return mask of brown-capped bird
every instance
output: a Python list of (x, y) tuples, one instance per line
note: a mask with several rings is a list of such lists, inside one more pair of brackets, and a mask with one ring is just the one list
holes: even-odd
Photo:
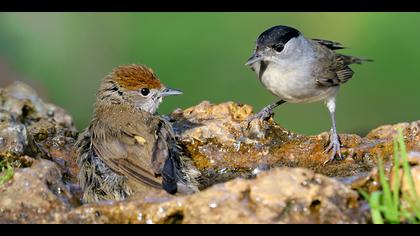
[(142, 193), (151, 188), (162, 188), (169, 193), (191, 193), (197, 191), (195, 177), (196, 173), (191, 170), (187, 171), (179, 148), (176, 143), (171, 124), (162, 117), (155, 113), (164, 96), (183, 94), (179, 91), (165, 87), (151, 69), (143, 65), (129, 65), (115, 68), (112, 73), (104, 78), (97, 94), (93, 118), (89, 126), (79, 137), (77, 144), (78, 159), (77, 161), (80, 168), (79, 181), (84, 192), (83, 199), (86, 203), (102, 200), (122, 200), (135, 193)]

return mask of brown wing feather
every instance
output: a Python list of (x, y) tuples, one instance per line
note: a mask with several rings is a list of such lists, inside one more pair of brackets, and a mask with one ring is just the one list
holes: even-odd
[(158, 134), (158, 138), (155, 144), (152, 157), (152, 166), (155, 172), (161, 175), (165, 162), (170, 155), (169, 150), (169, 146), (167, 132), (164, 128), (161, 127)]
[[(351, 79), (354, 73), (352, 69), (348, 65), (355, 63), (361, 63), (366, 60), (351, 56), (344, 55), (336, 53), (332, 50), (334, 42), (323, 40), (325, 41), (317, 41), (315, 40), (313, 44), (314, 48), (317, 52), (318, 58), (317, 57), (318, 64), (323, 66), (319, 66), (314, 69), (314, 73), (316, 76), (316, 80), (319, 85), (327, 87), (337, 86), (346, 82)], [(338, 48), (337, 44), (334, 48)]]
[(346, 67), (336, 72), (338, 80), (340, 81), (340, 84), (346, 83), (347, 81), (351, 79), (354, 73), (352, 69), (346, 66)]
[(152, 163), (153, 168), (157, 174), (158, 173), (162, 175), (162, 185), (165, 190), (170, 193), (177, 193), (177, 182), (181, 177), (180, 168), (180, 151), (176, 143), (175, 134), (174, 136), (172, 125), (166, 120), (162, 118), (158, 131), (158, 137), (155, 145), (153, 150)]
[[(129, 121), (122, 123), (121, 119), (111, 117), (107, 118), (112, 120), (107, 120), (107, 124), (112, 124), (115, 126), (108, 129), (103, 128), (100, 130), (96, 129), (97, 133), (97, 138), (92, 138), (92, 144), (95, 151), (102, 160), (115, 172), (132, 180), (135, 180), (156, 188), (161, 188), (161, 180), (155, 176), (155, 173), (152, 167), (151, 160), (153, 147), (156, 141), (156, 130), (159, 123), (160, 119), (152, 115), (145, 112), (138, 111), (133, 115)], [(114, 130), (111, 135), (110, 130)], [(116, 112), (115, 114), (120, 114)]]
[(146, 158), (141, 156), (141, 153), (145, 153), (141, 150), (140, 144), (135, 142), (129, 143), (120, 140), (129, 139), (135, 139), (132, 137), (123, 137), (127, 134), (123, 134), (120, 138), (116, 139), (116, 138), (109, 139), (100, 143), (93, 142), (93, 147), (95, 151), (101, 158), (112, 170), (121, 175), (144, 183), (148, 185), (153, 187), (160, 188), (161, 185), (158, 180), (151, 171), (144, 168), (144, 161), (140, 158)]
[(147, 170), (143, 168), (136, 163), (131, 161), (133, 159), (131, 158), (128, 158), (124, 159), (112, 159), (111, 162), (113, 162), (116, 166), (118, 168), (125, 174), (133, 178), (150, 186), (157, 188), (161, 188), (161, 183), (159, 183), (153, 175)]
[(172, 126), (167, 120), (161, 119), (161, 122), (157, 131), (158, 135), (156, 143), (153, 149), (152, 164), (153, 168), (155, 172), (161, 174), (165, 161), (171, 156), (176, 156), (177, 159), (179, 154), (178, 152), (175, 137)]

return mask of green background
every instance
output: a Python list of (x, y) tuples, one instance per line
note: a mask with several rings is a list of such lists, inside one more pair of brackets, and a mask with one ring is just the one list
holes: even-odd
[[(349, 48), (341, 53), (374, 59), (373, 63), (351, 66), (355, 72), (353, 79), (342, 87), (337, 99), (337, 119), (339, 132), (364, 134), (379, 125), (420, 119), (419, 99), (420, 77), (420, 13), (414, 13), (0, 13), (0, 64), (37, 88), (45, 99), (64, 107), (73, 115), (78, 129), (85, 128), (92, 114), (92, 107), (100, 80), (117, 65), (133, 63), (143, 63), (151, 66), (166, 85), (183, 90), (185, 95), (167, 98), (158, 111), (166, 115), (177, 107), (186, 108), (205, 100), (213, 102), (233, 101), (250, 104), (257, 110), (277, 99), (264, 89), (254, 73), (243, 64), (252, 53), (257, 36), (268, 27), (281, 24), (297, 27), (306, 37), (328, 39), (340, 42)], [(276, 109), (276, 120), (283, 126), (291, 130), (305, 134), (315, 134), (329, 130), (331, 124), (327, 110), (322, 103), (308, 104), (286, 104)], [(0, 71), (0, 79), (4, 84), (10, 75)]]

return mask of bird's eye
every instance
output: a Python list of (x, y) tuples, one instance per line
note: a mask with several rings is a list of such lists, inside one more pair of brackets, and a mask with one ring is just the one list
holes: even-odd
[(147, 96), (149, 95), (150, 91), (148, 88), (142, 88), (140, 91), (141, 95), (146, 97)]
[(278, 52), (280, 52), (284, 49), (284, 45), (280, 43), (280, 44), (273, 45), (272, 48)]

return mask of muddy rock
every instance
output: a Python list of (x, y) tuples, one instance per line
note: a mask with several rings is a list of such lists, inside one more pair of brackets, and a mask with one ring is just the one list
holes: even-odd
[(16, 82), (7, 87), (0, 90), (0, 160), (4, 160), (13, 163), (15, 167), (27, 167), (27, 163), (20, 161), (22, 156), (28, 156), (34, 158), (49, 159), (56, 163), (60, 166), (64, 176), (68, 182), (75, 182), (75, 177), (77, 173), (77, 169), (75, 163), (75, 155), (73, 147), (77, 133), (70, 115), (61, 108), (43, 101), (32, 88), (21, 82)]
[(387, 161), (393, 152), (393, 139), (399, 127), (403, 127), (408, 150), (420, 150), (420, 139), (419, 128), (420, 122), (404, 123), (392, 126), (390, 125), (377, 128), (364, 137), (351, 134), (339, 134), (343, 145), (342, 149), (345, 159), (341, 161), (326, 162), (330, 154), (323, 152), (329, 137), (327, 132), (314, 136), (305, 136), (293, 133), (283, 128), (271, 120), (264, 122), (254, 120), (249, 123), (248, 119), (253, 113), (251, 106), (230, 102), (218, 104), (212, 104), (208, 102), (203, 102), (198, 105), (184, 110), (175, 110), (170, 117), (179, 140), (202, 173), (201, 183), (205, 188), (215, 182), (223, 182), (236, 177), (253, 177), (255, 173), (275, 167), (281, 166), (306, 168), (327, 176), (334, 177), (345, 182), (350, 183), (357, 181), (370, 175), (370, 171), (375, 167), (377, 158), (382, 157)]
[[(356, 190), (361, 189), (372, 191), (379, 189), (376, 165), (377, 158), (382, 157), (386, 161), (393, 157), (393, 140), (398, 129), (402, 127), (416, 186), (419, 186), (420, 121), (383, 126), (373, 130), (365, 137), (349, 134), (340, 134), (345, 160), (325, 163), (329, 156), (323, 149), (329, 138), (327, 132), (314, 136), (306, 136), (294, 133), (275, 123), (272, 119), (263, 122), (256, 120), (247, 122), (253, 111), (251, 106), (232, 102), (214, 104), (206, 101), (185, 110), (177, 109), (168, 116), (184, 153), (201, 173), (199, 179), (201, 192), (185, 196), (168, 194), (160, 190), (153, 190), (145, 195), (137, 195), (126, 201), (109, 201), (83, 205), (79, 200), (81, 195), (76, 179), (77, 171), (74, 145), (77, 134), (70, 115), (57, 106), (46, 103), (28, 85), (16, 82), (0, 91), (0, 161), (9, 163), (15, 168), (13, 177), (0, 186), (0, 223), (363, 223), (370, 222), (369, 209)], [(387, 161), (387, 171), (391, 167)]]
[(194, 195), (174, 198), (160, 193), (154, 195), (151, 200), (146, 197), (141, 200), (134, 200), (117, 203), (107, 203), (92, 205), (87, 205), (74, 210), (69, 213), (60, 220), (67, 222), (112, 223), (241, 223), (366, 223), (366, 209), (360, 206), (358, 200), (358, 194), (340, 182), (334, 180), (305, 169), (293, 168), (278, 168), (258, 175), (254, 180), (237, 179), (223, 184), (219, 184)]
[[(417, 196), (420, 200), (420, 152), (409, 152), (407, 157), (409, 162), (412, 167), (411, 168), (411, 174), (413, 179), (415, 191), (417, 195)], [(410, 190), (410, 183), (404, 178), (402, 182), (402, 191), (407, 194), (413, 194)], [(402, 171), (401, 170), (401, 175), (403, 175)]]
[(78, 199), (73, 196), (67, 186), (63, 182), (60, 170), (56, 164), (47, 160), (35, 160), (32, 164), (30, 168), (21, 168), (16, 170), (12, 179), (0, 186), (0, 223), (44, 223), (53, 222), (57, 216), (61, 215), (72, 207), (79, 205)]
[(420, 166), (417, 166), (411, 169), (411, 170), (415, 186), (416, 193), (419, 198), (420, 198)]

